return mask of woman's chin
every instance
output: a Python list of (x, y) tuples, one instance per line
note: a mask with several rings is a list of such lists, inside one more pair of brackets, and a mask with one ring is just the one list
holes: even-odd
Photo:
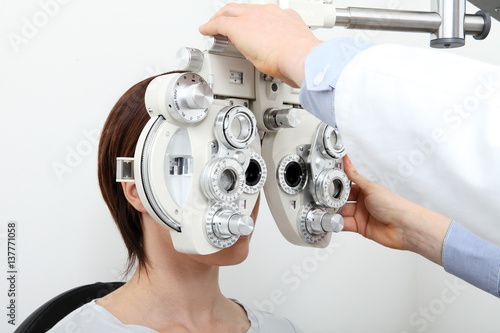
[(247, 257), (249, 253), (249, 245), (250, 237), (240, 237), (236, 243), (231, 246), (213, 254), (202, 256), (199, 259), (209, 265), (216, 266), (227, 266), (236, 265), (242, 263)]

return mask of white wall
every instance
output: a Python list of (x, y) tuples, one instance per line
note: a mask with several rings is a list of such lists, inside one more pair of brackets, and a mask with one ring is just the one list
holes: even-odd
[[(2, 186), (0, 207), (0, 331), (10, 333), (16, 328), (7, 323), (8, 284), (4, 277), (7, 273), (7, 222), (17, 220), (17, 323), (21, 321), (46, 300), (63, 291), (82, 284), (119, 279), (126, 255), (121, 239), (100, 196), (96, 174), (96, 144), (102, 123), (116, 100), (133, 84), (149, 76), (173, 69), (175, 52), (182, 46), (201, 46), (197, 27), (228, 1), (216, 1), (32, 0), (5, 0), (0, 3), (1, 96), (0, 101), (1, 164)], [(353, 234), (334, 235), (331, 247), (321, 251), (292, 246), (282, 238), (272, 220), (267, 205), (263, 205), (248, 260), (241, 265), (223, 269), (221, 280), (223, 291), (229, 296), (290, 318), (306, 332), (491, 332), (500, 330), (500, 303), (497, 299), (453, 278), (440, 268), (410, 253), (392, 251)], [(453, 51), (500, 65), (499, 24), (495, 22), (491, 36), (481, 43), (468, 37), (466, 47)], [(381, 33), (369, 36), (371, 40), (379, 42), (396, 42), (428, 48), (428, 35)], [(360, 1), (339, 1), (338, 5), (387, 7), (388, 1)], [(401, 1), (390, 5), (406, 9), (428, 9), (428, 2)], [(357, 36), (357, 32), (337, 28), (332, 31), (317, 31), (322, 38), (344, 35)], [(15, 47), (10, 40), (14, 34), (26, 39)], [(34, 23), (40, 26), (30, 30), (26, 26)], [(47, 7), (50, 2), (58, 7)]]

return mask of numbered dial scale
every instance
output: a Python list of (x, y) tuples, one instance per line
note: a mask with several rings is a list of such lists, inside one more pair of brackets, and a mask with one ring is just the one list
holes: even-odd
[(215, 202), (210, 208), (206, 215), (205, 228), (206, 234), (210, 243), (219, 248), (226, 248), (234, 244), (238, 240), (240, 236), (244, 236), (248, 235), (253, 231), (254, 223), (251, 217), (243, 215), (241, 215), (237, 204), (233, 202)]
[(206, 81), (199, 75), (195, 73), (181, 73), (179, 74), (167, 75), (156, 77), (148, 86), (145, 97), (146, 107), (151, 116), (163, 115), (167, 120), (171, 117), (177, 121), (183, 123), (194, 123), (202, 121), (207, 115), (209, 109), (213, 101), (213, 94), (212, 90)]
[(307, 172), (306, 165), (304, 161), (299, 155), (294, 154), (290, 154), (283, 157), (279, 164), (277, 171), (277, 176), (278, 184), (283, 191), (288, 194), (294, 195), (300, 192), (304, 189), (307, 179)]
[(344, 221), (341, 215), (332, 213), (327, 211), (322, 208), (316, 206), (312, 203), (308, 203), (303, 208), (298, 220), (298, 227), (302, 238), (307, 242), (313, 244), (321, 242), (329, 233), (333, 232), (338, 233), (344, 228)]
[(325, 207), (339, 209), (343, 207), (347, 201), (350, 193), (350, 181), (344, 171), (337, 168), (327, 169), (322, 171), (315, 182), (314, 194), (313, 196), (318, 204)]
[(255, 194), (259, 192), (263, 187), (267, 178), (267, 167), (263, 158), (256, 152), (252, 151), (250, 154), (250, 161), (248, 166), (245, 172), (245, 182), (243, 192), (249, 194)]
[(209, 199), (217, 201), (234, 201), (238, 199), (243, 192), (245, 179), (245, 173), (241, 165), (234, 158), (218, 158), (209, 162), (205, 167), (202, 175), (200, 179), (200, 183), (204, 193)]

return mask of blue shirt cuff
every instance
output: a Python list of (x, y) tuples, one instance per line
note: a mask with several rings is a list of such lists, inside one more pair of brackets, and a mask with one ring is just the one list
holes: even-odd
[(332, 91), (336, 86), (340, 76), (346, 65), (359, 53), (375, 44), (348, 38), (334, 38), (323, 43), (316, 47), (307, 57), (305, 61), (305, 78), (302, 84), (300, 95), (300, 100), (301, 104), (305, 109), (324, 122), (335, 127), (334, 104), (334, 94)]
[(500, 298), (500, 248), (482, 239), (453, 221), (450, 225), (444, 241), (442, 257), (443, 266), (446, 271), (468, 282), (473, 285)]

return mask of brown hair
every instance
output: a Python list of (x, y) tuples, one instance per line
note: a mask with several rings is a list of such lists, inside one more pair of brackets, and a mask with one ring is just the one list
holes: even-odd
[(136, 84), (125, 92), (112, 109), (103, 127), (98, 148), (98, 179), (102, 195), (122, 236), (128, 251), (128, 258), (125, 275), (129, 274), (137, 260), (139, 267), (147, 271), (148, 260), (143, 245), (143, 233), (141, 215), (127, 200), (123, 191), (121, 183), (116, 182), (116, 157), (133, 157), (138, 139), (144, 127), (150, 118), (146, 109), (144, 98), (147, 86), (156, 77), (169, 74), (180, 73), (185, 71), (172, 71), (148, 78)]
[(112, 109), (103, 127), (98, 148), (98, 179), (102, 195), (121, 234), (128, 251), (128, 258), (125, 275), (131, 271), (136, 261), (144, 269), (147, 265), (147, 257), (143, 247), (143, 233), (141, 221), (141, 215), (127, 200), (123, 192), (121, 183), (116, 182), (116, 157), (133, 157), (138, 139), (143, 128), (150, 118), (145, 107), (144, 95), (147, 87), (154, 77), (150, 77), (136, 84), (128, 90), (117, 102)]

